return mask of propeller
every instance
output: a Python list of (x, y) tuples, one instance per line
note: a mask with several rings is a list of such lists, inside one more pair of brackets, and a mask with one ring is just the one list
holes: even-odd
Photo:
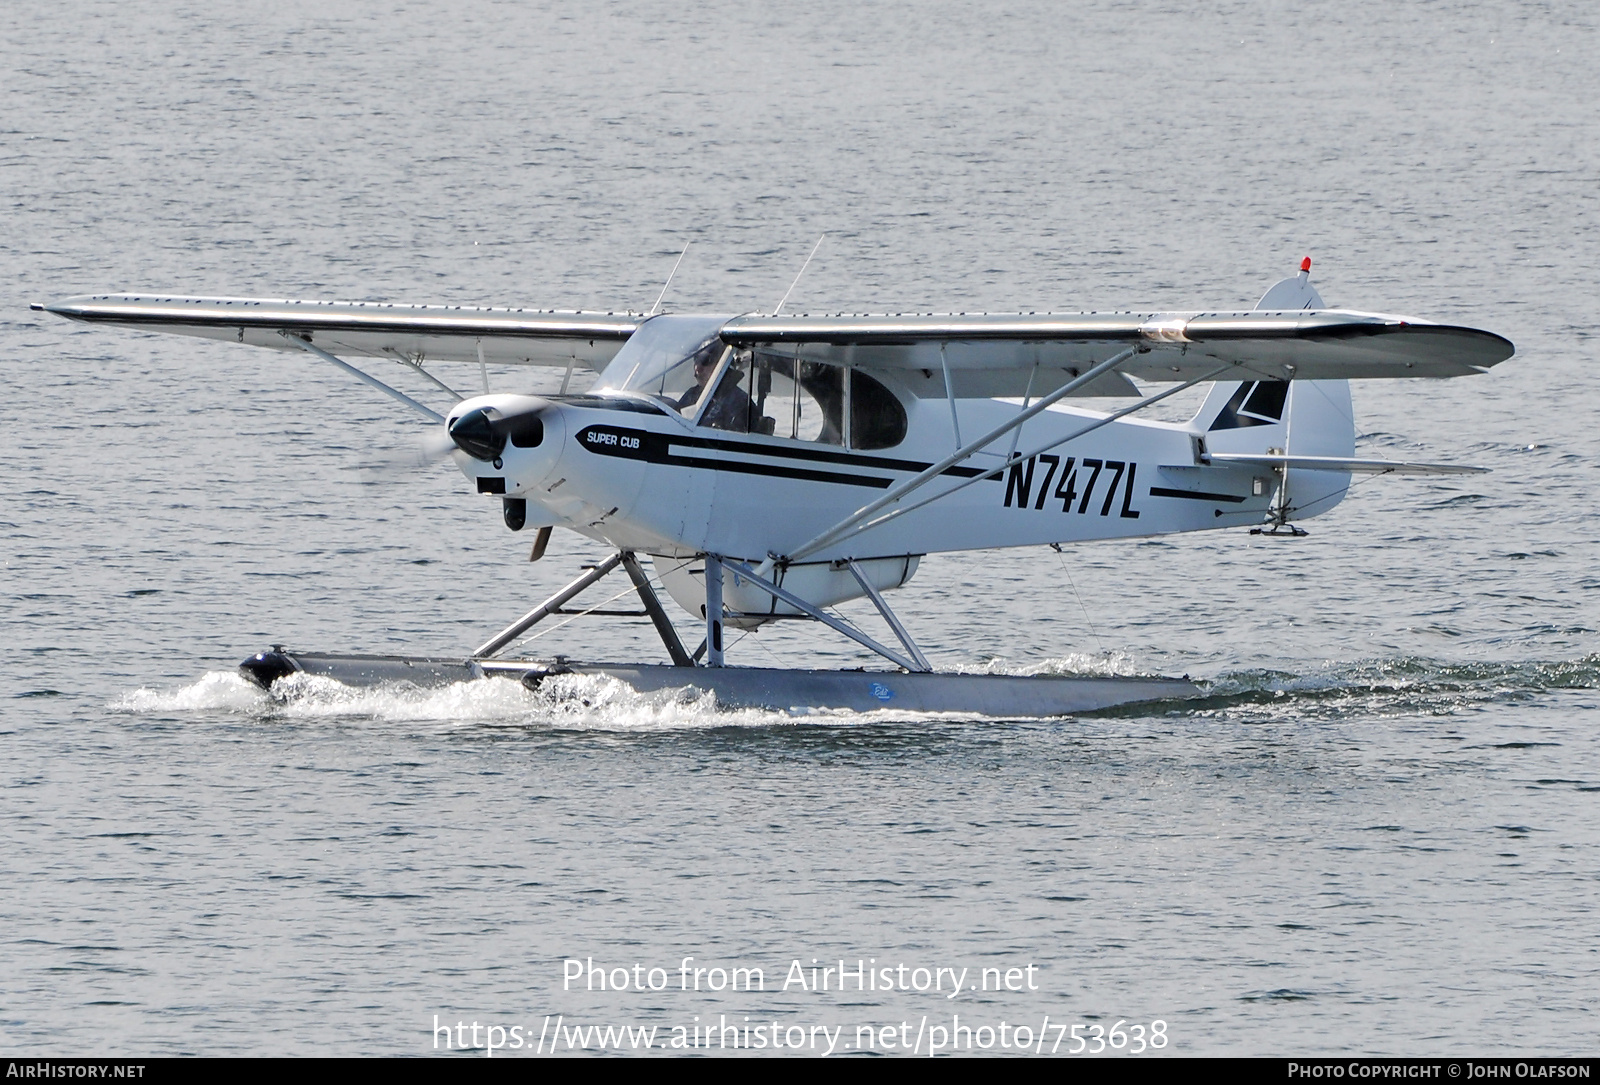
[(544, 441), (544, 425), (537, 413), (547, 404), (531, 398), (526, 408), (509, 412), (498, 406), (487, 406), (471, 409), (441, 425), (432, 427), (414, 443), (409, 452), (396, 450), (385, 456), (375, 458), (362, 466), (378, 477), (396, 477), (432, 465), (458, 449), (477, 460), (498, 464), (507, 446), (534, 448)]
[(524, 410), (509, 414), (495, 406), (478, 407), (468, 411), (448, 423), (448, 435), (454, 445), (475, 459), (492, 462), (499, 460), (509, 442), (517, 448), (534, 448), (543, 442), (544, 426), (538, 412), (546, 405), (541, 401), (537, 401)]

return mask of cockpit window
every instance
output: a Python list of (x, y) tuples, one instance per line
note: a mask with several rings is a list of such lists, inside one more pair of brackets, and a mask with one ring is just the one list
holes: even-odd
[[(709, 359), (714, 367), (726, 349), (718, 336), (727, 317), (662, 315), (645, 320), (618, 352), (602, 373), (593, 390), (638, 392), (661, 398), (667, 405), (679, 410), (687, 392), (698, 387), (695, 377), (696, 363)], [(689, 405), (698, 407), (692, 398)]]

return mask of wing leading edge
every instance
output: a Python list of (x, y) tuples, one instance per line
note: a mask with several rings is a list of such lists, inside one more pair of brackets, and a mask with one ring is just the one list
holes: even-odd
[[(1480, 373), (1514, 354), (1511, 342), (1490, 332), (1380, 314), (1326, 309), (1298, 311), (875, 316), (736, 316), (725, 322), (720, 337), (733, 346), (766, 349), (863, 368), (922, 373), (928, 386), (917, 394), (945, 395), (941, 371), (948, 370), (957, 396), (1042, 396), (1118, 350), (1134, 344), (1140, 353), (1078, 394), (1127, 395), (1135, 392), (1127, 377), (1153, 381), (1191, 381), (1227, 365), (1223, 380), (1350, 379), (1459, 376)], [(646, 318), (639, 315), (399, 304), (117, 294), (76, 297), (36, 308), (79, 321), (191, 335), (280, 349), (295, 349), (280, 333), (297, 335), (336, 355), (579, 367), (599, 372)]]

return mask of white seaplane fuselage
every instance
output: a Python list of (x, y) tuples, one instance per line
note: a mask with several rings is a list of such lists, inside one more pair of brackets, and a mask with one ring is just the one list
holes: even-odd
[[(707, 552), (753, 561), (787, 552), (955, 450), (949, 410), (943, 401), (910, 401), (910, 435), (896, 448), (868, 452), (696, 426), (670, 409), (621, 395), (542, 397), (493, 395), (464, 400), (450, 415), (486, 406), (518, 414), (536, 409), (545, 430), (537, 448), (506, 447), (499, 467), (456, 450), (452, 457), (481, 493), (529, 500), (528, 526), (559, 525), (611, 546), (671, 557)], [(828, 561), (1140, 536), (1260, 523), (1270, 507), (1276, 480), (1259, 468), (1203, 463), (1201, 452), (1266, 452), (1282, 425), (1207, 434), (1192, 423), (1120, 419), (851, 540), (834, 543), (812, 560)], [(1057, 404), (1020, 428), (1020, 448), (1068, 435), (1103, 413)], [(957, 401), (962, 431), (979, 432), (1003, 423), (1019, 401)], [(943, 474), (957, 483), (1003, 463), (1010, 441), (973, 457), (977, 465), (948, 468)], [(1349, 475), (1320, 478), (1329, 495), (1303, 516), (1317, 515), (1334, 507)], [(1322, 448), (1319, 454), (1350, 456), (1352, 448)]]

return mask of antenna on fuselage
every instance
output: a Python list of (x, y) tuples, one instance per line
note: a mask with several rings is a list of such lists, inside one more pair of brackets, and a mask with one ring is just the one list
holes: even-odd
[(794, 280), (773, 311), (774, 317), (778, 314), (809, 265), (826, 236), (825, 232), (820, 236)]
[(686, 243), (678, 259), (675, 263), (668, 277), (656, 302), (646, 316), (654, 316), (660, 308), (671, 282), (683, 259), (692, 240)]

